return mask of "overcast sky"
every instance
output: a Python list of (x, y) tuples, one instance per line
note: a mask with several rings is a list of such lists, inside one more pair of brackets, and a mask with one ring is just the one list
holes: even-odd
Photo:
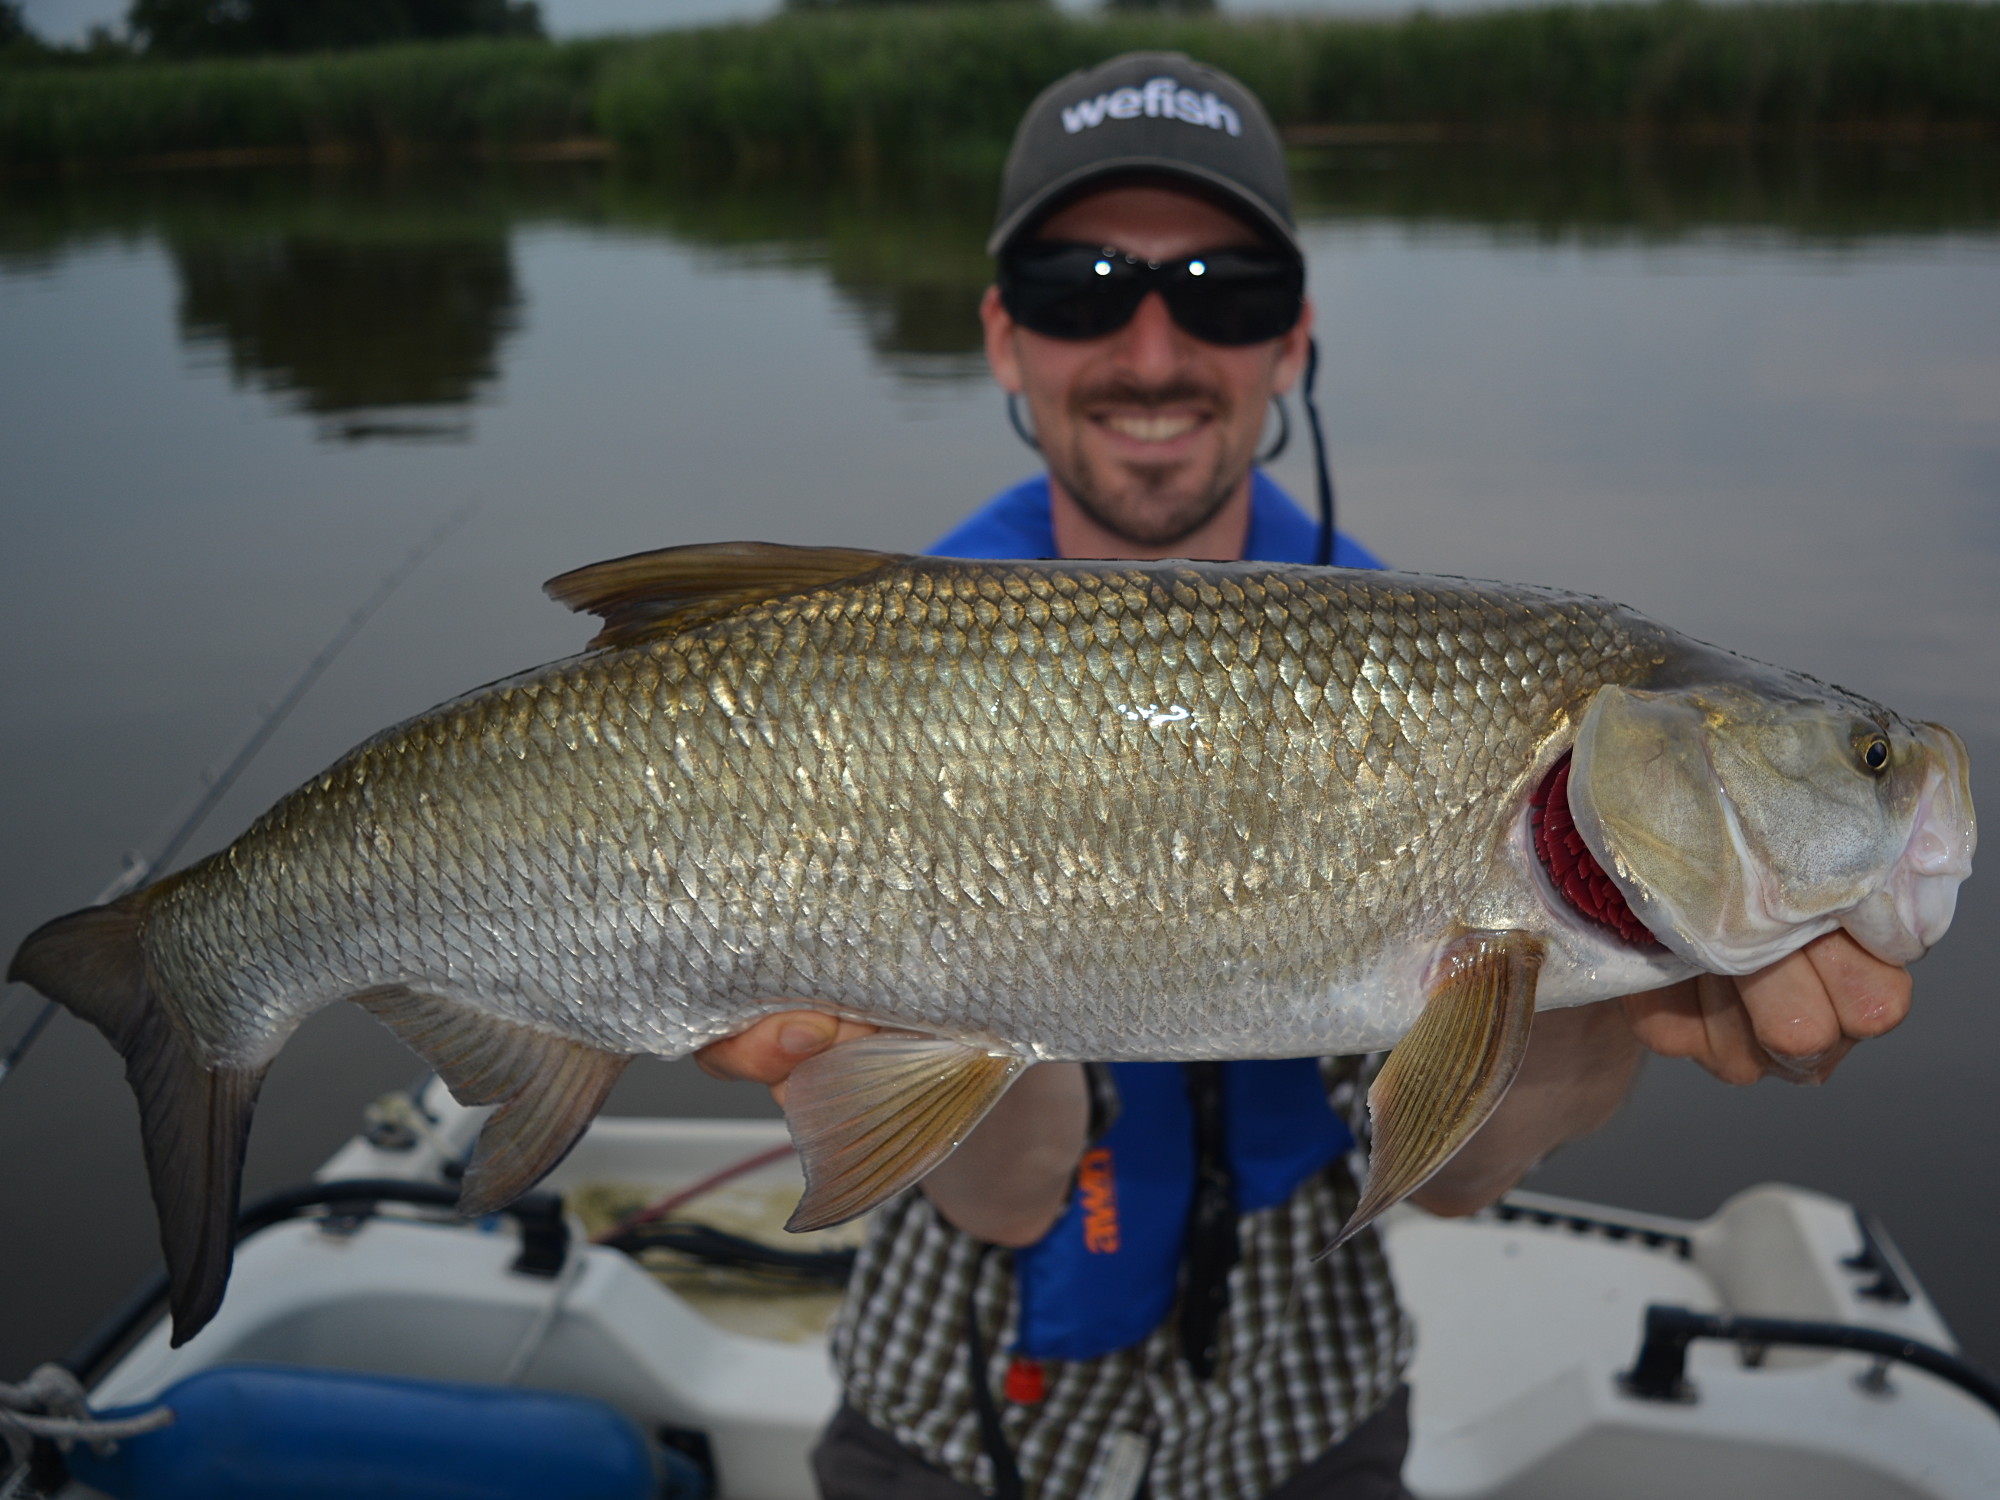
[[(540, 0), (544, 19), (552, 34), (566, 36), (625, 30), (647, 30), (769, 13), (778, 9), (778, 0)], [(25, 0), (23, 10), (30, 27), (47, 41), (79, 42), (91, 24), (120, 25), (130, 0)], [(1220, 0), (1224, 10), (1284, 10), (1395, 11), (1413, 8), (1415, 0)], [(1473, 9), (1482, 0), (1431, 0), (1430, 10)], [(1057, 0), (1067, 9), (1090, 9), (1089, 1)]]
[[(725, 17), (753, 15), (776, 9), (776, 0), (541, 0), (544, 19), (554, 34), (569, 35), (629, 29), (655, 29)], [(92, 24), (120, 26), (129, 7), (129, 0), (25, 0), (23, 10), (29, 26), (43, 39), (58, 42), (79, 42)]]

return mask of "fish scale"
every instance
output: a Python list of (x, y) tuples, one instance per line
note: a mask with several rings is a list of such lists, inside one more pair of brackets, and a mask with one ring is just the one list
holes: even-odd
[[(274, 807), (226, 851), (113, 904), (59, 919), (28, 939), (10, 971), (65, 1001), (128, 1053), (174, 1285), (177, 1338), (201, 1325), (221, 1296), (241, 1140), (262, 1068), (305, 1015), (342, 997), (366, 1005), (429, 1059), (463, 1101), (497, 1106), (466, 1171), (462, 1205), (482, 1213), (526, 1187), (567, 1150), (631, 1055), (681, 1055), (800, 1000), (899, 1032), (830, 1049), (793, 1073), (787, 1107), (808, 1177), (799, 1228), (851, 1216), (940, 1161), (1029, 1060), (1285, 1057), (1399, 1046), (1378, 1087), (1377, 1168), (1350, 1232), (1437, 1166), (1495, 1105), (1522, 1054), (1533, 1009), (1645, 989), (1694, 971), (1700, 958), (1740, 973), (1777, 940), (1687, 879), (1689, 831), (1727, 843), (1691, 752), (1679, 784), (1675, 749), (1741, 719), (1769, 753), (1819, 761), (1864, 882), (1834, 892), (1789, 942), (1853, 919), (1896, 953), (1928, 943), (1971, 856), (1971, 811), (1957, 742), (1836, 690), (1696, 644), (1604, 600), (1521, 586), (1260, 564), (985, 563), (737, 544), (619, 558), (553, 581), (551, 592), (607, 621), (590, 652), (479, 689), (374, 737)], [(1618, 944), (1537, 873), (1526, 810), (1559, 757), (1572, 754), (1574, 828), (1662, 945)], [(1873, 734), (1907, 760), (1857, 803), (1853, 749)], [(1787, 828), (1788, 892), (1842, 863), (1812, 855), (1819, 828)], [(1716, 889), (1754, 890), (1713, 847)]]

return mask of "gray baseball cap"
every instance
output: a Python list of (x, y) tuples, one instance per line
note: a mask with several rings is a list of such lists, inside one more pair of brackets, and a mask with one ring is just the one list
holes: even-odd
[(1003, 173), (997, 221), (986, 247), (995, 256), (1053, 211), (1101, 179), (1113, 177), (1173, 177), (1210, 196), (1296, 254), (1300, 252), (1293, 223), (1289, 183), (1277, 130), (1258, 99), (1236, 79), (1177, 52), (1132, 52), (1068, 75), (1037, 96), (1017, 129)]

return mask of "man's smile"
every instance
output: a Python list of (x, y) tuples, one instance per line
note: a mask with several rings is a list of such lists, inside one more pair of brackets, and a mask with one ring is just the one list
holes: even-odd
[(1094, 420), (1115, 433), (1139, 443), (1163, 444), (1190, 433), (1205, 422), (1206, 418), (1200, 413), (1181, 411), (1177, 412), (1115, 412), (1094, 414)]

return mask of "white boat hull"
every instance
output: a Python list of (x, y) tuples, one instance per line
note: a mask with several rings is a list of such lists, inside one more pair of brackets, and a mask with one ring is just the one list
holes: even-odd
[[(1905, 1271), (1910, 1300), (1893, 1304), (1865, 1294), (1873, 1275), (1840, 1264), (1860, 1243), (1848, 1206), (1793, 1187), (1761, 1187), (1737, 1196), (1706, 1222), (1666, 1220), (1517, 1194), (1515, 1216), (1448, 1221), (1401, 1209), (1383, 1225), (1399, 1288), (1418, 1326), (1409, 1486), (1423, 1500), (1752, 1500), (1989, 1500), (2000, 1488), (2000, 1417), (1950, 1384), (1903, 1365), (1874, 1381), (1869, 1357), (1843, 1352), (1776, 1351), (1753, 1368), (1732, 1345), (1695, 1344), (1687, 1365), (1693, 1400), (1644, 1400), (1623, 1389), (1648, 1303), (1873, 1326), (1949, 1350), (1950, 1332)], [(357, 1227), (296, 1219), (256, 1234), (239, 1248), (231, 1290), (214, 1322), (181, 1350), (169, 1349), (163, 1323), (145, 1334), (91, 1392), (98, 1409), (147, 1400), (194, 1371), (223, 1363), (269, 1362), (445, 1380), (514, 1383), (599, 1397), (652, 1431), (664, 1427), (705, 1433), (725, 1500), (812, 1500), (807, 1451), (838, 1397), (821, 1330), (832, 1299), (799, 1299), (780, 1317), (736, 1301), (677, 1295), (622, 1252), (579, 1242), (556, 1278), (519, 1274), (513, 1232), (387, 1208)], [(600, 1119), (546, 1186), (567, 1192), (609, 1181), (664, 1195), (784, 1141), (782, 1122)], [(323, 1179), (392, 1178), (436, 1182), (445, 1159), (468, 1142), (482, 1112), (460, 1110), (433, 1086), (429, 1138), (401, 1151), (354, 1141), (326, 1165)], [(727, 1191), (789, 1204), (800, 1179), (789, 1156), (743, 1176)]]

